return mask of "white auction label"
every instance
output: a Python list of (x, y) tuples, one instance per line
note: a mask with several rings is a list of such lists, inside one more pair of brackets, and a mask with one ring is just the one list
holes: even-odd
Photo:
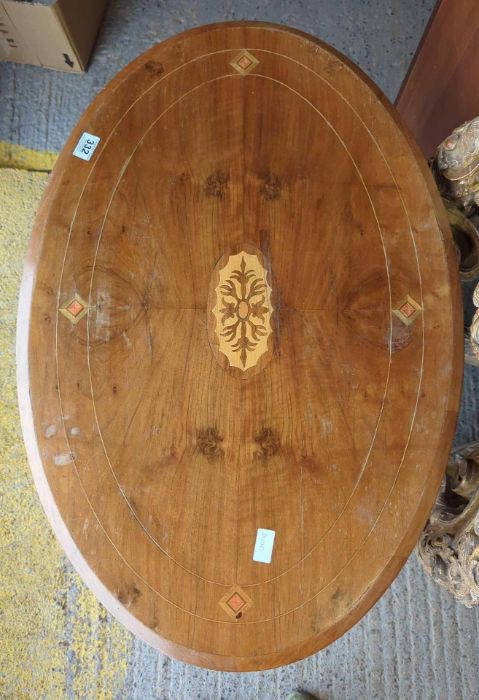
[(88, 161), (90, 160), (100, 140), (100, 137), (84, 132), (81, 137), (76, 146), (73, 152), (73, 155), (81, 159)]
[(271, 563), (275, 535), (275, 531), (259, 528), (257, 531), (256, 541), (253, 556), (254, 561), (267, 564)]

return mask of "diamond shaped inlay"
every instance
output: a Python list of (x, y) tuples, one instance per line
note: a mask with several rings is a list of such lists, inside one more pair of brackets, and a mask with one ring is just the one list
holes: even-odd
[(242, 75), (246, 75), (252, 71), (259, 62), (250, 52), (243, 48), (229, 64)]
[(243, 70), (246, 70), (251, 64), (251, 60), (245, 55), (239, 59), (238, 64)]
[(246, 602), (238, 593), (234, 593), (231, 597), (227, 602), (227, 606), (228, 604), (232, 610), (236, 613), (243, 607), (245, 606)]
[(414, 307), (408, 302), (407, 302), (398, 310), (407, 318), (411, 317), (415, 311)]
[(76, 299), (75, 299), (68, 305), (67, 309), (73, 316), (77, 317), (85, 307)]
[(71, 322), (75, 324), (87, 313), (88, 309), (88, 305), (77, 292), (74, 297), (66, 304), (58, 310)]
[(238, 621), (243, 615), (252, 605), (252, 600), (239, 586), (235, 586), (227, 592), (227, 593), (218, 603), (231, 619)]
[(402, 299), (393, 310), (393, 312), (405, 325), (409, 325), (422, 313), (422, 307), (411, 297), (408, 295)]

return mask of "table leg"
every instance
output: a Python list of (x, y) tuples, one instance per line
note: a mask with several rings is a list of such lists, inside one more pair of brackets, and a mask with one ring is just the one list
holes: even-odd
[[(456, 448), (451, 454), (438, 498), (417, 547), (417, 552), (427, 572), (435, 581), (449, 590), (455, 598), (469, 608), (479, 604), (479, 441)], [(460, 126), (440, 144), (430, 164), (447, 210), (457, 250), (461, 280), (469, 281), (479, 277), (479, 232), (475, 222), (479, 209), (479, 117)], [(476, 310), (470, 327), (465, 334), (465, 362), (479, 367), (479, 283), (473, 292), (473, 300)]]
[[(463, 281), (470, 281), (479, 277), (479, 231), (477, 225), (479, 221), (479, 116), (456, 128), (438, 147), (435, 155), (430, 162), (432, 171), (446, 207), (458, 254), (460, 274)], [(477, 365), (479, 361), (479, 299), (479, 286), (477, 284), (472, 298), (476, 311), (467, 334), (471, 345), (466, 351), (466, 362)]]
[(467, 607), (472, 607), (479, 604), (479, 441), (458, 447), (451, 454), (440, 493), (417, 547), (417, 551), (426, 571), (435, 581), (449, 590), (457, 600)]

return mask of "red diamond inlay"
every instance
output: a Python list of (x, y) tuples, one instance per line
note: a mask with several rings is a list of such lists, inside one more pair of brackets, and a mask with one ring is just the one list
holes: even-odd
[(236, 613), (240, 611), (241, 609), (246, 603), (243, 599), (238, 593), (234, 593), (229, 599), (227, 603), (232, 610)]
[(251, 64), (252, 63), (250, 59), (246, 56), (243, 56), (239, 59), (238, 64), (243, 70), (246, 70)]
[(75, 299), (71, 301), (71, 302), (67, 307), (68, 312), (73, 316), (76, 317), (84, 310), (84, 306), (76, 299)]
[(408, 302), (406, 302), (399, 310), (401, 314), (407, 318), (411, 317), (415, 312), (417, 310)]

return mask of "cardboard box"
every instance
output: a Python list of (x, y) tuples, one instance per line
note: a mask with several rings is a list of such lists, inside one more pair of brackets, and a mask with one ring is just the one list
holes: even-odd
[(108, 0), (54, 0), (47, 4), (35, 4), (13, 0), (0, 0), (0, 59), (42, 66), (48, 68), (70, 72), (80, 73), (85, 72), (106, 5)]

